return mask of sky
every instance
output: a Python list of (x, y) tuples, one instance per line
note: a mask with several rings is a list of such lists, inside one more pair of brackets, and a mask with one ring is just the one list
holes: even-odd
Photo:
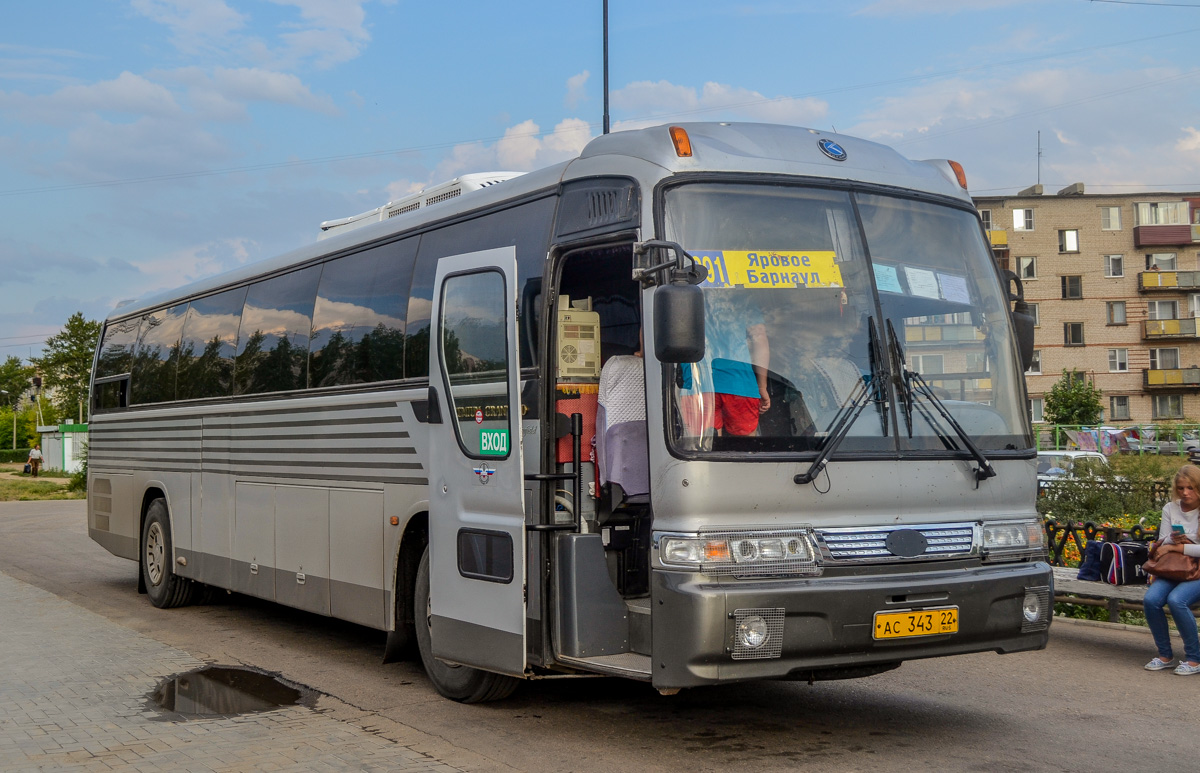
[[(44, 0), (5, 4), (0, 32), (0, 356), (30, 357), (75, 312), (101, 320), (122, 300), (173, 287), (311, 243), (321, 221), (355, 214), (460, 174), (495, 170), (529, 171), (570, 158), (603, 129), (602, 0), (418, 2), (414, 0)], [(1040, 180), (1048, 193), (1079, 181), (1091, 192), (1200, 189), (1200, 0), (791, 0), (609, 0), (609, 88), (612, 131), (680, 121), (761, 121), (832, 130), (889, 144), (910, 158), (949, 158), (962, 162), (975, 195), (1011, 194)]]

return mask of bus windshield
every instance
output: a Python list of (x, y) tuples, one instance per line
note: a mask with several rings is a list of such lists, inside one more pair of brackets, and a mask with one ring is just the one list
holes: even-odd
[[(776, 185), (693, 183), (666, 190), (665, 237), (678, 242), (710, 270), (704, 285), (706, 354), (702, 362), (672, 367), (668, 386), (670, 443), (683, 455), (747, 452), (789, 454), (819, 452), (855, 403), (870, 400), (837, 448), (838, 452), (961, 452), (966, 446), (938, 409), (946, 410), (983, 451), (1028, 449), (1032, 444), (1005, 298), (976, 217), (970, 211), (924, 201), (861, 192)], [(899, 378), (900, 389), (871, 390), (901, 358), (905, 369), (924, 381), (925, 390), (907, 388), (919, 379)]]

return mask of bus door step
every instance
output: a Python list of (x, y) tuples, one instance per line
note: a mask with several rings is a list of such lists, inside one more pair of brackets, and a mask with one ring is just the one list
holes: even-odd
[(556, 659), (563, 664), (568, 665), (592, 672), (613, 675), (643, 681), (650, 681), (652, 674), (652, 662), (649, 656), (633, 653), (619, 653), (615, 654), (583, 658), (565, 657), (560, 656)]

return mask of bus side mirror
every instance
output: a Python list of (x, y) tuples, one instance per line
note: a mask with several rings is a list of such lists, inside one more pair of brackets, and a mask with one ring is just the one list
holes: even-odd
[(1035, 320), (1031, 312), (1030, 305), (1022, 300), (1015, 302), (1011, 315), (1017, 339), (1017, 343), (1023, 371), (1028, 371), (1033, 364), (1034, 346)]
[(704, 319), (704, 300), (702, 290), (695, 285), (684, 282), (672, 283), (658, 286), (654, 293), (654, 350), (656, 358), (662, 363), (693, 363), (703, 359), (705, 350)]

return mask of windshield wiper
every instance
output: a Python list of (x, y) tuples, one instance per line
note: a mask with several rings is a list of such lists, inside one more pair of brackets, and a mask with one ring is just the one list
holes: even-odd
[(870, 375), (859, 381), (851, 397), (840, 407), (831, 424), (832, 428), (818, 455), (807, 470), (794, 476), (794, 482), (799, 485), (811, 483), (827, 465), (830, 456), (845, 438), (854, 423), (868, 404), (872, 402), (878, 403), (883, 417), (883, 435), (887, 436), (886, 401), (887, 361), (883, 353), (873, 316), (868, 320), (870, 341)]
[(901, 393), (900, 400), (905, 409), (908, 438), (913, 438), (912, 411), (917, 410), (949, 450), (959, 450), (945, 433), (935, 417), (924, 404), (914, 399), (915, 394), (923, 397), (932, 405), (963, 443), (980, 466), (974, 470), (977, 483), (995, 476), (996, 472), (987, 458), (934, 392), (928, 382), (917, 372), (908, 370), (905, 365), (905, 355), (891, 321), (887, 319), (886, 324), (890, 350), (897, 370), (896, 384)]

